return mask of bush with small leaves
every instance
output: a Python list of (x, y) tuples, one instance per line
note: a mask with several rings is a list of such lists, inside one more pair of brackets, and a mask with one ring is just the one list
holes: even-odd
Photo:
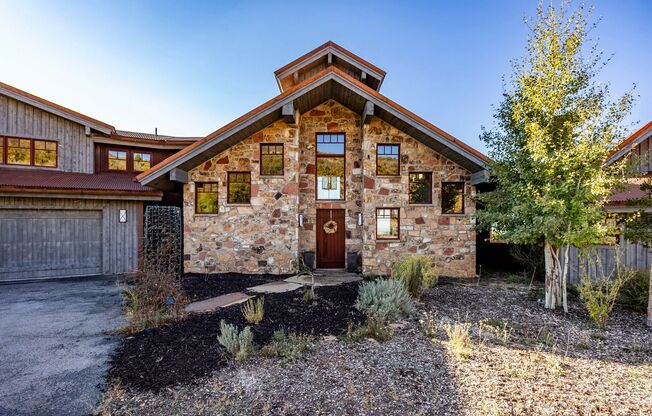
[(284, 362), (294, 361), (299, 358), (312, 347), (313, 338), (307, 335), (298, 335), (294, 333), (287, 334), (283, 329), (274, 332), (271, 343), (262, 348), (261, 353), (266, 356), (277, 358)]
[(264, 296), (256, 299), (250, 299), (242, 306), (241, 311), (246, 321), (256, 325), (262, 321), (264, 317)]
[(236, 325), (227, 324), (224, 320), (220, 320), (220, 326), (221, 332), (218, 338), (218, 342), (227, 349), (228, 352), (236, 358), (236, 360), (244, 360), (254, 350), (253, 341), (253, 334), (248, 326), (240, 332)]
[(394, 263), (392, 273), (393, 278), (401, 280), (404, 284), (406, 289), (410, 295), (416, 298), (420, 297), (426, 289), (437, 284), (439, 273), (437, 267), (433, 265), (434, 259), (430, 256), (419, 256), (414, 255), (403, 257)]
[(389, 322), (393, 322), (402, 317), (413, 313), (415, 309), (413, 303), (402, 282), (398, 280), (390, 279), (381, 279), (364, 283), (360, 286), (355, 306), (366, 314), (368, 319), (383, 324)]
[(584, 274), (581, 276), (581, 282), (577, 287), (581, 299), (585, 306), (590, 317), (600, 329), (604, 329), (609, 316), (611, 314), (620, 290), (627, 280), (631, 278), (632, 274), (626, 271), (618, 273), (611, 279), (608, 276), (604, 277), (597, 277), (592, 280)]
[(649, 273), (644, 270), (630, 270), (631, 278), (625, 282), (621, 289), (619, 297), (619, 301), (636, 311), (644, 313), (647, 309), (649, 296)]

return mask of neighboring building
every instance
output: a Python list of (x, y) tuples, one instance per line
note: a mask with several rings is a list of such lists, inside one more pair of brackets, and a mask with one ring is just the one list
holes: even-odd
[(486, 179), (487, 157), (379, 93), (385, 77), (384, 71), (335, 44), (328, 42), (276, 71), (279, 95), (137, 176), (140, 183), (163, 191), (174, 190), (179, 183), (183, 183), (184, 267), (186, 272), (209, 273), (213, 272), (290, 273), (296, 258), (301, 255), (309, 265), (321, 268), (347, 268), (369, 274), (388, 274), (393, 262), (403, 255), (414, 254), (434, 255), (442, 275), (467, 277), (476, 275), (475, 188)]
[[(33, 278), (122, 273), (135, 271), (138, 265), (139, 246), (142, 235), (143, 209), (146, 204), (157, 203), (163, 199), (168, 203), (175, 203), (174, 189), (166, 193), (133, 181), (136, 173), (144, 171), (193, 142), (196, 138), (183, 138), (118, 131), (114, 127), (0, 82), (0, 281)], [(175, 200), (180, 204), (180, 195)]]

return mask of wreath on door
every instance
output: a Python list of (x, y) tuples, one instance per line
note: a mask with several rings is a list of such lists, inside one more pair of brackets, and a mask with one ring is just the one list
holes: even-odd
[(333, 234), (337, 232), (338, 227), (337, 223), (333, 220), (330, 220), (323, 224), (323, 229), (326, 234)]

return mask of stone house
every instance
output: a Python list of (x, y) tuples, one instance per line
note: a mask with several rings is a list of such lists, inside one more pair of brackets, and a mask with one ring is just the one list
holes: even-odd
[(387, 274), (396, 258), (409, 254), (433, 255), (443, 275), (468, 277), (476, 274), (475, 187), (486, 180), (487, 157), (379, 93), (385, 77), (383, 70), (332, 42), (328, 42), (275, 71), (280, 94), (137, 176), (140, 184), (164, 191), (183, 189), (184, 271), (202, 273), (235, 272), (283, 274), (292, 272), (294, 259), (301, 257), (312, 268), (345, 268), (368, 274)]

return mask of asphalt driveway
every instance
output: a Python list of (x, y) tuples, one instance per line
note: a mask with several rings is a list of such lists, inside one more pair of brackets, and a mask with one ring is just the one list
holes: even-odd
[(109, 355), (118, 344), (118, 337), (108, 334), (122, 325), (120, 291), (114, 278), (94, 278), (5, 285), (0, 285), (0, 415), (88, 415), (97, 405)]

